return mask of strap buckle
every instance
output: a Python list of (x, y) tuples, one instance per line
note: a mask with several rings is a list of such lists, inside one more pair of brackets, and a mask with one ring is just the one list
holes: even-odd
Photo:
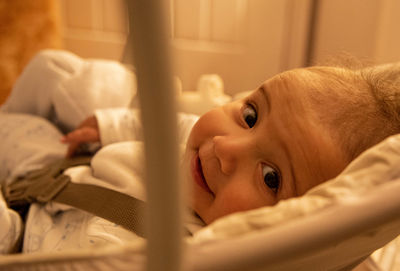
[(57, 175), (53, 170), (45, 169), (41, 169), (41, 170), (33, 172), (24, 178), (16, 180), (5, 188), (4, 195), (7, 203), (10, 208), (17, 208), (25, 206), (30, 204), (34, 202), (44, 203), (48, 202), (54, 198), (70, 181), (70, 177), (64, 174), (60, 174), (56, 177), (53, 175)]

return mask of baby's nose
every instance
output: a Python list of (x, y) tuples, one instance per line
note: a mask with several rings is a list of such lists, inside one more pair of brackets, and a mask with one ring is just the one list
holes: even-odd
[(236, 169), (241, 161), (244, 160), (249, 150), (249, 143), (244, 138), (229, 136), (216, 136), (213, 138), (214, 148), (215, 154), (219, 161), (221, 166), (221, 171), (226, 175), (232, 174)]

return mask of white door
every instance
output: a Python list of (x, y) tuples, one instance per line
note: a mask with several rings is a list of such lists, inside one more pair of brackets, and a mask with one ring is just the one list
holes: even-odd
[[(254, 89), (267, 78), (283, 70), (303, 65), (307, 41), (310, 0), (169, 0), (171, 17), (171, 34), (176, 66), (176, 74), (182, 81), (184, 90), (195, 90), (197, 81), (200, 75), (204, 74), (217, 73), (223, 78), (226, 92), (231, 94), (245, 90)], [(124, 0), (60, 0), (63, 20), (63, 37), (65, 48), (85, 58), (105, 58), (121, 60), (127, 33), (127, 25), (125, 5)]]
[(201, 74), (208, 73), (216, 73), (222, 77), (225, 87), (225, 92), (233, 94), (240, 91), (253, 89), (269, 77), (283, 70), (303, 65), (307, 43), (310, 1), (284, 0), (171, 0), (171, 10), (172, 18), (171, 28), (177, 76), (182, 80), (184, 90), (196, 90), (196, 81)]

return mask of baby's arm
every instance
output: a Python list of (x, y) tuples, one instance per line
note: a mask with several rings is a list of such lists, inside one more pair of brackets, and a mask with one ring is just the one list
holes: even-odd
[(136, 140), (141, 140), (142, 138), (141, 132), (142, 130), (141, 124), (139, 118), (139, 114), (138, 110), (126, 108), (112, 108), (108, 109), (95, 110), (95, 115), (91, 116), (81, 123), (78, 128), (64, 136), (60, 141), (69, 145), (67, 155), (69, 157), (73, 155), (82, 144), (100, 142), (102, 146), (117, 142)]
[[(62, 138), (62, 142), (69, 144), (67, 156), (72, 156), (81, 144), (88, 143), (100, 142), (102, 146), (118, 142), (134, 140), (138, 141), (143, 140), (142, 131), (142, 125), (140, 119), (140, 115), (138, 109), (120, 108), (112, 108), (108, 109), (95, 110), (95, 115), (90, 117), (80, 124), (78, 128)], [(198, 116), (180, 113), (178, 116), (178, 139), (180, 143), (185, 143), (192, 127), (197, 120)]]

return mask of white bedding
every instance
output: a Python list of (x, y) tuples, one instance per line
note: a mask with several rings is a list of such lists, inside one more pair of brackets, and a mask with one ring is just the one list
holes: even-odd
[[(266, 207), (241, 213), (234, 214), (220, 219), (196, 233), (187, 240), (189, 246), (199, 250), (206, 248), (208, 244), (222, 243), (233, 238), (249, 236), (282, 227), (306, 217), (348, 204), (357, 204), (361, 199), (371, 197), (378, 188), (389, 186), (400, 180), (400, 135), (396, 135), (367, 151), (347, 167), (345, 171), (338, 177), (314, 188), (301, 197), (282, 201), (274, 207)], [(80, 106), (70, 102), (76, 99), (80, 101), (92, 101), (92, 97), (86, 92), (89, 83), (93, 84), (89, 87), (96, 103), (102, 103), (97, 91), (101, 91), (103, 97), (109, 97), (112, 102), (127, 104), (127, 97), (131, 98), (135, 94), (130, 91), (132, 79), (126, 79), (128, 73), (120, 64), (113, 63), (107, 71), (80, 72), (91, 69), (91, 62), (86, 62), (82, 65), (79, 58), (68, 53), (51, 51), (43, 54), (41, 66), (56, 73), (58, 77), (52, 81), (62, 94), (62, 98), (57, 94), (50, 94), (40, 100), (48, 110), (40, 113), (52, 118), (62, 116), (67, 112), (52, 112), (51, 103), (61, 103), (65, 109)], [(369, 261), (382, 266), (386, 265), (391, 268), (385, 270), (400, 270), (399, 260), (398, 240), (389, 245), (386, 250), (379, 251)], [(123, 266), (124, 257), (128, 257), (125, 253), (130, 250), (136, 251), (140, 260), (143, 255), (143, 242), (128, 245), (125, 251), (115, 250), (118, 256), (113, 260)], [(122, 87), (122, 95), (117, 97), (113, 89), (103, 88), (107, 84), (110, 72), (117, 77)], [(35, 114), (43, 105), (39, 105), (33, 108), (10, 102), (2, 110), (15, 110)], [(69, 129), (77, 124), (76, 119), (81, 120), (93, 110), (93, 105), (90, 111), (76, 110), (83, 113), (78, 116), (71, 116), (61, 120)], [(46, 88), (37, 75), (33, 77), (28, 77), (23, 88), (30, 96), (29, 87), (33, 86)], [(384, 237), (376, 236), (370, 242), (385, 240)], [(62, 84), (67, 77), (72, 81), (67, 84)], [(72, 266), (79, 266), (79, 263), (70, 262)], [(22, 81), (15, 86), (22, 88)], [(32, 73), (40, 72), (35, 68)], [(87, 75), (95, 76), (95, 84), (93, 78)], [(3, 260), (0, 257), (0, 268)], [(88, 257), (92, 254), (82, 254)], [(98, 262), (104, 262), (106, 257)], [(98, 253), (107, 253), (107, 251), (102, 251)], [(85, 95), (81, 99), (79, 95)], [(71, 251), (70, 255), (76, 255)]]

